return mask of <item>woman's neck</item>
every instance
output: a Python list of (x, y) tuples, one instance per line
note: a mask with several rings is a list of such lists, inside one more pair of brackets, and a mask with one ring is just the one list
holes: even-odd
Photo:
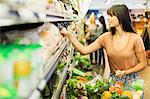
[(124, 32), (121, 26), (119, 25), (120, 26), (116, 27), (116, 34), (117, 36), (121, 36), (125, 33)]

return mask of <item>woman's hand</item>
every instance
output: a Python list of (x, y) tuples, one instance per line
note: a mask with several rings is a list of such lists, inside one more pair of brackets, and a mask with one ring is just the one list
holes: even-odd
[(126, 71), (125, 70), (121, 71), (122, 70), (118, 70), (115, 72), (117, 77), (118, 75), (120, 78), (126, 75)]
[(65, 30), (66, 29), (62, 29), (60, 32), (63, 36), (68, 38), (72, 35), (71, 34), (70, 32)]

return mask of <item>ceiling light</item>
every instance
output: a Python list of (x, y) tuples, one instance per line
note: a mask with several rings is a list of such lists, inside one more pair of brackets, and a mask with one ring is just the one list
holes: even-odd
[(111, 0), (107, 0), (106, 3), (106, 5), (108, 5), (113, 1)]

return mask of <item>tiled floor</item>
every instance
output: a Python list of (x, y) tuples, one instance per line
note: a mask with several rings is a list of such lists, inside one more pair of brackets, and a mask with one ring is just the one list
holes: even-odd
[(150, 65), (148, 66), (144, 69), (144, 70), (140, 72), (141, 77), (143, 78), (145, 82), (144, 87), (145, 87), (144, 92), (144, 96), (145, 94), (144, 99), (150, 99)]

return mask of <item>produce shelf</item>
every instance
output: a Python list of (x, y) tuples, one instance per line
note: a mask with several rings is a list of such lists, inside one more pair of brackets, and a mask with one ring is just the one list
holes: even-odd
[(60, 80), (58, 85), (56, 89), (53, 94), (51, 99), (59, 99), (60, 94), (62, 89), (67, 77), (68, 73), (67, 74), (68, 70), (68, 66), (69, 67), (71, 63), (69, 62), (71, 62), (71, 58), (72, 58), (74, 52), (72, 47), (70, 55), (68, 57), (70, 58), (67, 59), (67, 63), (68, 62), (63, 71), (61, 77), (60, 75)]
[(36, 98), (40, 97), (40, 93), (44, 88), (46, 84), (47, 83), (54, 72), (56, 68), (59, 61), (59, 57), (60, 58), (68, 43), (69, 42), (64, 42), (59, 48), (56, 53), (47, 60), (47, 62), (44, 67), (45, 67), (43, 72), (44, 72), (43, 76), (44, 75), (40, 82), (35, 90), (33, 90), (33, 92), (29, 95), (29, 99), (38, 99)]

